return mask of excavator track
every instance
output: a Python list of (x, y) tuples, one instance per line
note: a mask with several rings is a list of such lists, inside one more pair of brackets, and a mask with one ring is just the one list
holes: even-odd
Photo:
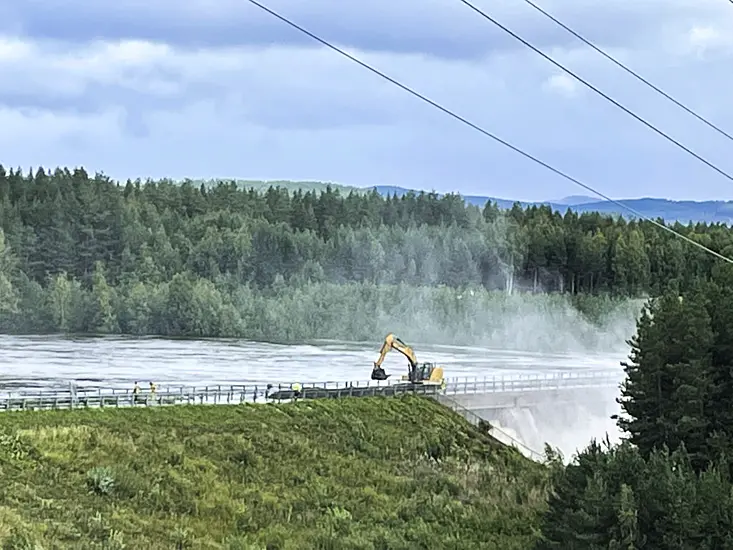
[(268, 400), (277, 401), (299, 399), (313, 399), (358, 397), (391, 396), (406, 394), (429, 395), (435, 395), (442, 392), (442, 388), (438, 385), (415, 383), (405, 383), (385, 386), (350, 386), (342, 388), (304, 388), (300, 390), (289, 389), (277, 391), (266, 396)]

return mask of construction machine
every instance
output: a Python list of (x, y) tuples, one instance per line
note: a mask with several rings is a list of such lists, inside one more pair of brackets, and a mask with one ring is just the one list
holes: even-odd
[(425, 363), (419, 364), (416, 356), (412, 348), (407, 345), (393, 334), (391, 333), (386, 336), (383, 344), (381, 348), (379, 358), (374, 364), (371, 376), (371, 380), (386, 380), (390, 377), (381, 366), (387, 353), (393, 349), (399, 352), (405, 356), (409, 363), (409, 368), (407, 376), (402, 375), (402, 379), (414, 384), (443, 385), (443, 368), (432, 363)]

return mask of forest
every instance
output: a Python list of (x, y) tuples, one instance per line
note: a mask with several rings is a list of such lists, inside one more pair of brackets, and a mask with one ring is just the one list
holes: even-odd
[[(100, 173), (91, 177), (83, 168), (27, 171), (0, 168), (0, 331), (34, 333), (58, 332), (147, 334), (191, 336), (229, 336), (286, 341), (320, 337), (381, 338), (382, 326), (374, 318), (386, 318), (393, 325), (408, 327), (415, 315), (436, 321), (435, 334), (447, 332), (474, 342), (487, 332), (469, 320), (481, 314), (512, 311), (517, 314), (568, 306), (594, 324), (615, 313), (633, 323), (633, 315), (617, 314), (629, 306), (628, 299), (657, 295), (672, 285), (683, 291), (712, 274), (717, 260), (653, 225), (595, 214), (557, 213), (546, 207), (514, 208), (505, 211), (490, 203), (483, 209), (465, 204), (459, 195), (409, 194), (400, 198), (328, 189), (321, 193), (276, 187), (260, 192), (224, 182), (195, 187), (190, 181), (114, 181)], [(725, 255), (733, 251), (733, 233), (726, 225), (675, 225), (674, 229)], [(349, 324), (339, 322), (346, 310), (351, 315)]]
[(686, 292), (670, 291), (648, 302), (639, 318), (618, 399), (621, 407), (617, 422), (625, 441), (615, 446), (594, 441), (566, 466), (555, 460), (552, 466), (552, 492), (541, 524), (542, 538), (537, 549), (686, 549), (726, 550), (733, 547), (733, 368), (733, 269), (726, 265), (707, 280), (699, 282)]

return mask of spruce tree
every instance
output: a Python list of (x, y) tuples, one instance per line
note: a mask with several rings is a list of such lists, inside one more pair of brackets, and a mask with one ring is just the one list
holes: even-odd
[(665, 446), (674, 450), (684, 441), (697, 464), (704, 465), (706, 457), (706, 437), (711, 428), (705, 406), (711, 395), (710, 372), (714, 336), (702, 289), (684, 299), (673, 292), (667, 293), (644, 308), (637, 325), (637, 333), (629, 342), (631, 347), (630, 362), (623, 364), (627, 379), (622, 383), (620, 403), (624, 414), (616, 419), (619, 428), (627, 434), (629, 441), (638, 447), (644, 457), (648, 457), (653, 449)]

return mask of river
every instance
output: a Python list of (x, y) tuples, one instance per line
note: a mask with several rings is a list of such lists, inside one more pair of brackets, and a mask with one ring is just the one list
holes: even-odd
[[(0, 391), (27, 391), (65, 387), (73, 380), (81, 387), (129, 388), (136, 380), (144, 384), (152, 380), (161, 387), (198, 386), (225, 384), (256, 384), (301, 382), (354, 381), (368, 380), (373, 361), (378, 357), (380, 342), (360, 343), (322, 340), (296, 345), (285, 345), (236, 340), (214, 339), (191, 340), (179, 339), (108, 337), (14, 336), (0, 335)], [(418, 360), (443, 364), (446, 378), (545, 373), (604, 369), (619, 370), (626, 351), (616, 354), (544, 354), (475, 347), (414, 345)], [(407, 361), (400, 353), (392, 352), (385, 359), (384, 368), (395, 377), (407, 373)]]

